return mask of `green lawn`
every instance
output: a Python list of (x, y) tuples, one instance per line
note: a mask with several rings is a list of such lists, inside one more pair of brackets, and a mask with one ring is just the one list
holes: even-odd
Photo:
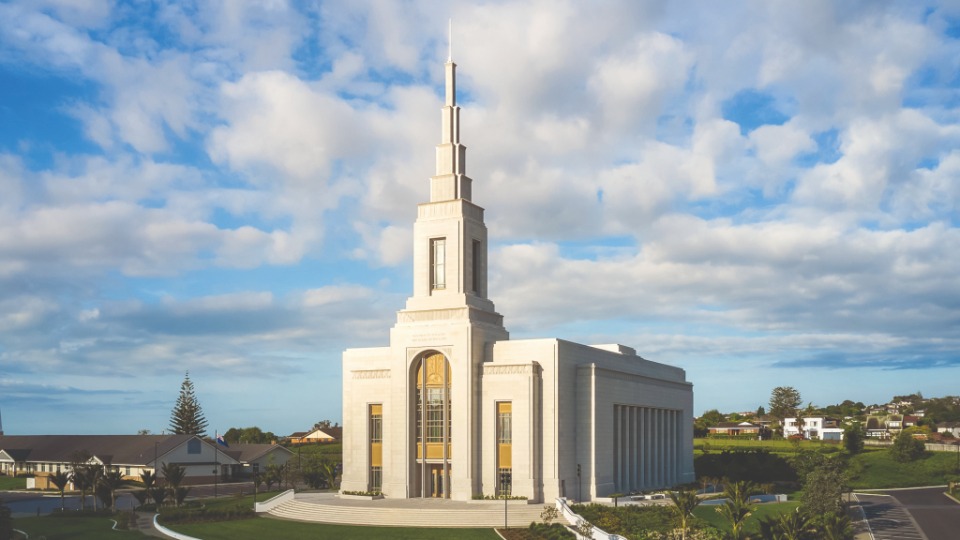
[[(745, 527), (746, 531), (755, 533), (759, 532), (759, 521), (769, 516), (775, 515), (779, 515), (785, 512), (793, 511), (799, 506), (799, 502), (795, 501), (790, 501), (783, 503), (772, 503), (757, 505), (754, 511), (747, 519)], [(700, 505), (693, 512), (696, 517), (727, 533), (730, 531), (728, 522), (716, 511), (718, 505)]]
[(820, 441), (813, 441), (807, 440), (799, 441), (799, 445), (792, 441), (784, 439), (757, 441), (759, 440), (723, 439), (697, 438), (694, 442), (695, 454), (702, 454), (706, 449), (710, 452), (719, 452), (725, 449), (765, 449), (773, 453), (782, 454), (794, 454), (798, 449), (811, 450), (817, 450), (821, 448), (839, 448), (839, 444)]
[(113, 522), (106, 517), (56, 517), (26, 517), (14, 519), (14, 528), (28, 533), (31, 539), (44, 537), (48, 540), (120, 540), (144, 538), (140, 531), (112, 531)]
[(856, 455), (851, 460), (851, 472), (855, 475), (850, 485), (857, 489), (872, 489), (902, 487), (909, 487), (946, 484), (949, 477), (956, 479), (957, 454), (947, 452), (930, 452), (923, 458), (914, 462), (900, 463), (893, 460), (889, 451), (875, 451)]
[(207, 540), (260, 540), (266, 538), (336, 538), (340, 540), (446, 540), (454, 537), (460, 540), (496, 540), (500, 537), (491, 529), (429, 528), (367, 527), (298, 522), (264, 518), (255, 518), (243, 520), (211, 523), (181, 524), (169, 527), (178, 532)]
[(21, 490), (26, 488), (26, 477), (16, 477), (0, 476), (0, 491), (7, 490)]

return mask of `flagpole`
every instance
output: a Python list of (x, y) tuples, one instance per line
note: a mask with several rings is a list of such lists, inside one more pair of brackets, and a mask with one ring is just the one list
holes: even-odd
[(215, 481), (215, 489), (214, 498), (217, 498), (218, 494), (218, 488), (219, 468), (218, 457), (219, 435), (218, 431), (215, 431), (215, 439), (214, 443), (215, 451), (215, 467), (214, 471)]

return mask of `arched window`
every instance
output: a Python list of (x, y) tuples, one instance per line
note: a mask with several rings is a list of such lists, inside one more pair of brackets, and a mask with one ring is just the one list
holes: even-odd
[(446, 497), (449, 490), (449, 473), (452, 448), (450, 443), (451, 421), (450, 406), (451, 371), (449, 362), (442, 353), (430, 353), (420, 358), (416, 376), (416, 437), (417, 459), (420, 466), (422, 495), (426, 497)]

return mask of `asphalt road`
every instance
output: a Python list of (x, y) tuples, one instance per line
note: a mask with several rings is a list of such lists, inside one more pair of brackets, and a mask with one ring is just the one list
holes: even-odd
[(872, 495), (858, 494), (858, 498), (867, 516), (872, 531), (876, 540), (955, 540), (960, 537), (960, 505), (944, 495), (945, 488), (919, 488), (915, 489), (883, 491), (881, 495)]

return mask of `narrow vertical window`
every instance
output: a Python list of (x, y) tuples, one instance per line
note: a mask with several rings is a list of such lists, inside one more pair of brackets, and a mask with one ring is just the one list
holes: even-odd
[(379, 492), (382, 487), (382, 404), (373, 404), (369, 406), (369, 429), (370, 453), (369, 491), (374, 492)]
[(430, 241), (431, 288), (433, 290), (445, 289), (445, 238), (436, 238)]
[(480, 287), (481, 278), (480, 274), (481, 270), (481, 242), (478, 240), (474, 240), (472, 244), (472, 291), (479, 296), (481, 294)]
[(496, 432), (497, 442), (497, 496), (510, 496), (512, 492), (512, 402), (497, 402), (497, 428)]

